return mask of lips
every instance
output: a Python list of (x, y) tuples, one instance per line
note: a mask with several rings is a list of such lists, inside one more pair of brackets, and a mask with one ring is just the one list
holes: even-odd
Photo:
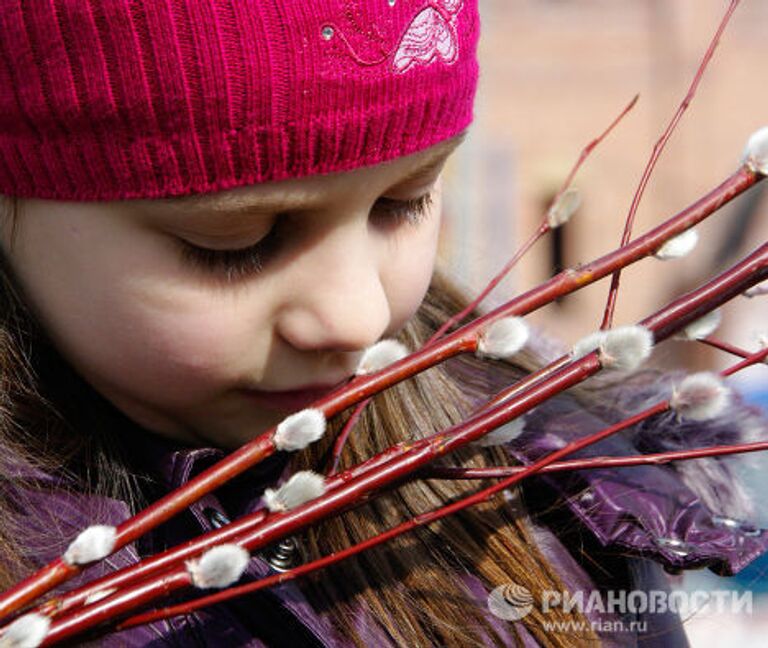
[(348, 381), (347, 379), (332, 385), (311, 385), (297, 390), (279, 391), (242, 390), (243, 394), (266, 409), (285, 412), (296, 411), (305, 408), (314, 402), (326, 396)]

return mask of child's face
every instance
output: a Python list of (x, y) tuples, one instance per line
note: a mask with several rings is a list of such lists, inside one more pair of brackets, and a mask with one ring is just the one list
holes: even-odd
[[(163, 435), (195, 442), (234, 447), (275, 424), (318, 394), (291, 394), (273, 398), (245, 390), (280, 391), (337, 384), (353, 374), (362, 350), (383, 337), (394, 335), (417, 310), (429, 284), (435, 258), (440, 214), (439, 172), (459, 138), (411, 156), (352, 172), (255, 185), (191, 198), (97, 202), (23, 200), (15, 238), (11, 241), (9, 223), (3, 228), (2, 245), (34, 308), (62, 353), (90, 384), (136, 422)], [(213, 257), (213, 267), (186, 258), (182, 240), (202, 248), (233, 250), (259, 245), (262, 260), (233, 257)], [(433, 201), (417, 224), (409, 221), (402, 201), (417, 199), (431, 192)]]

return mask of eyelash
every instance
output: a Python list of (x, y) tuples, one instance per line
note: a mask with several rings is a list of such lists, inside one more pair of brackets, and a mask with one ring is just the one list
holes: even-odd
[[(233, 250), (216, 250), (197, 246), (181, 239), (183, 261), (193, 267), (201, 269), (212, 274), (220, 273), (225, 274), (228, 281), (256, 274), (262, 270), (269, 257), (277, 251), (280, 237), (280, 227), (273, 227), (267, 235), (252, 246)], [(429, 193), (418, 198), (409, 200), (397, 200), (381, 197), (374, 208), (378, 207), (381, 214), (389, 220), (387, 224), (398, 226), (406, 224), (418, 225), (428, 216), (433, 194)]]

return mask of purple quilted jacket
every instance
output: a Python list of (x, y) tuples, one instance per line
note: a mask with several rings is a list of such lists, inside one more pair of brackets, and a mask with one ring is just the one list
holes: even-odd
[[(535, 519), (534, 534), (544, 555), (557, 567), (569, 591), (668, 590), (667, 572), (706, 566), (721, 574), (735, 573), (767, 549), (768, 533), (750, 524), (750, 502), (736, 479), (738, 460), (714, 460), (554, 474), (529, 481), (523, 489), (525, 505)], [(159, 647), (224, 646), (350, 646), (352, 642), (336, 633), (329, 619), (311, 607), (295, 583), (288, 582), (267, 591), (190, 615), (102, 637), (93, 645)], [(23, 512), (20, 542), (41, 564), (60, 554), (70, 539), (83, 527), (97, 522), (115, 524), (130, 516), (127, 502), (63, 492), (54, 476), (28, 473), (8, 483)], [(527, 464), (575, 438), (604, 427), (624, 408), (632, 412), (658, 397), (665, 387), (658, 381), (636, 381), (632, 386), (603, 392), (604, 412), (587, 409), (570, 395), (561, 396), (527, 415), (524, 435), (508, 445), (510, 455)], [(159, 528), (148, 540), (121, 550), (107, 561), (109, 569), (129, 565), (143, 555), (222, 525), (230, 519), (263, 507), (260, 496), (264, 489), (285, 477), (286, 456), (275, 455), (252, 471), (234, 487), (203, 498), (186, 513)], [(732, 442), (766, 430), (766, 424), (745, 408), (734, 404), (724, 416), (708, 424), (688, 424), (666, 415), (583, 451), (582, 455), (621, 455)], [(123, 429), (120, 433), (153, 481), (156, 495), (179, 486), (223, 455), (218, 449), (183, 448), (145, 432), (116, 413)], [(685, 635), (677, 615), (656, 613), (628, 619), (645, 623), (641, 632), (611, 631), (614, 615), (588, 615), (601, 624), (603, 646), (687, 646)], [(257, 579), (297, 560), (300, 553), (286, 547), (254, 556), (243, 580)], [(487, 610), (488, 589), (474, 576), (458, 575), (473, 592), (481, 609)], [(377, 634), (361, 615), (359, 629), (368, 646), (394, 645), (388, 637)], [(516, 623), (487, 614), (496, 629), (513, 646), (517, 644), (508, 631)], [(539, 645), (517, 624), (526, 646)], [(85, 574), (91, 579), (106, 568), (98, 565)]]

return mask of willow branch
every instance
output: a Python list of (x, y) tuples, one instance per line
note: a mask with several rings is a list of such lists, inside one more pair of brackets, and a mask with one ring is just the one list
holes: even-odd
[[(635, 193), (626, 219), (621, 241), (622, 246), (627, 244), (630, 240), (636, 214), (648, 183), (659, 158), (677, 125), (692, 101), (708, 65), (713, 56), (720, 39), (740, 1), (741, 0), (731, 0), (730, 4), (699, 66), (687, 93), (664, 132), (655, 145)], [(609, 329), (612, 324), (620, 282), (621, 271), (617, 271), (612, 278), (602, 323), (600, 329)]]
[[(469, 304), (458, 313), (450, 317), (429, 339), (424, 346), (428, 345), (439, 339), (448, 331), (472, 313), (540, 239), (553, 229), (548, 213), (556, 207), (571, 184), (575, 175), (592, 152), (631, 110), (640, 96), (636, 95), (604, 131), (585, 146), (551, 203), (548, 212), (536, 230), (515, 253), (503, 268)], [(336, 472), (344, 447), (351, 432), (370, 400), (368, 399), (357, 405), (353, 413), (339, 433), (334, 443), (325, 475), (331, 475)]]
[[(36, 610), (53, 618), (85, 603), (91, 596), (138, 582), (171, 566), (193, 557), (205, 549), (212, 542), (206, 535), (142, 561), (138, 564), (108, 575), (49, 601)], [(565, 355), (501, 391), (473, 413), (474, 416), (481, 414), (483, 410), (506, 401), (532, 386), (541, 382), (571, 361), (570, 355)], [(377, 467), (410, 447), (410, 443), (400, 443), (342, 473), (327, 477), (326, 492), (332, 491), (341, 483)], [(249, 518), (237, 521), (221, 529), (217, 543), (229, 542), (243, 532), (253, 529), (265, 519), (266, 512), (262, 511)], [(738, 371), (748, 366), (764, 361), (768, 352), (767, 348), (752, 354), (738, 348), (739, 355), (746, 360), (735, 365), (733, 370)], [(433, 469), (442, 472), (442, 467)], [(723, 376), (729, 375), (722, 371)], [(476, 469), (466, 469), (471, 472)]]
[[(663, 243), (698, 223), (765, 177), (744, 165), (739, 170), (692, 205), (634, 241), (578, 269), (569, 269), (448, 335), (440, 341), (413, 354), (375, 374), (356, 378), (347, 385), (312, 405), (328, 418), (388, 387), (460, 353), (476, 351), (477, 336), (483, 329), (502, 317), (526, 314), (548, 303), (594, 282), (655, 252)], [(273, 438), (275, 431), (273, 427), (188, 482), (185, 486), (170, 493), (117, 527), (115, 551), (135, 540), (183, 510), (200, 498), (274, 453), (276, 449)], [(7, 617), (81, 572), (82, 566), (69, 564), (59, 557), (34, 574), (8, 590), (0, 598), (0, 618)]]
[[(763, 179), (762, 175), (745, 165), (719, 185), (690, 206), (630, 243), (580, 268), (567, 270), (448, 335), (444, 338), (375, 374), (356, 378), (344, 387), (314, 404), (326, 417), (330, 417), (386, 388), (460, 353), (476, 351), (478, 333), (495, 321), (503, 317), (526, 314), (652, 254), (663, 244), (716, 212), (719, 208)], [(171, 492), (137, 515), (118, 526), (115, 551), (130, 543), (183, 510), (200, 498), (274, 453), (273, 427), (188, 482), (184, 487)], [(59, 557), (37, 572), (5, 592), (0, 598), (0, 618), (10, 615), (81, 572), (80, 566), (67, 563)]]
[[(597, 353), (593, 352), (565, 366), (542, 383), (531, 388), (511, 401), (483, 412), (482, 416), (464, 422), (428, 440), (414, 442), (406, 452), (355, 479), (349, 480), (328, 494), (289, 511), (273, 513), (258, 527), (238, 537), (237, 544), (252, 552), (283, 537), (294, 534), (323, 518), (362, 504), (386, 487), (396, 485), (436, 459), (480, 438), (490, 430), (524, 414), (533, 407), (592, 376), (602, 368)], [(768, 244), (763, 244), (758, 250), (738, 264), (698, 289), (680, 298), (641, 323), (653, 333), (656, 342), (661, 341), (768, 276)], [(69, 637), (97, 624), (118, 617), (135, 608), (181, 588), (189, 587), (191, 579), (185, 568), (178, 568), (133, 588), (122, 591), (54, 623), (45, 645)], [(634, 424), (633, 419), (627, 421), (569, 444), (528, 467), (523, 472), (479, 493), (445, 508), (447, 514), (488, 498), (500, 490), (547, 465)], [(430, 521), (430, 513), (408, 522), (414, 526)]]
[(710, 335), (710, 336), (696, 340), (699, 342), (730, 354), (744, 358), (749, 357), (749, 352), (727, 342), (717, 339)]
[[(260, 590), (319, 570), (376, 546), (414, 529), (418, 525), (414, 525), (409, 521), (389, 531), (335, 553), (279, 574), (263, 578), (256, 582), (230, 588), (214, 594), (198, 598), (184, 603), (147, 612), (130, 617), (117, 626), (120, 630), (185, 614), (255, 592)], [(615, 457), (606, 456), (558, 461), (543, 466), (536, 474), (544, 474), (587, 469), (609, 469), (645, 465), (664, 465), (670, 462), (756, 452), (768, 450), (768, 441), (664, 452), (644, 455)], [(526, 470), (526, 466), (503, 466), (476, 468), (441, 466), (430, 466), (419, 474), (420, 478), (433, 479), (470, 480), (500, 478), (519, 475)], [(430, 523), (447, 516), (446, 506), (435, 511)], [(768, 354), (767, 349), (754, 356), (753, 362), (761, 362)], [(652, 415), (659, 413), (654, 409)]]
[[(445, 333), (475, 310), (478, 306), (515, 266), (539, 239), (552, 229), (549, 219), (545, 217), (536, 230), (529, 238), (517, 251), (504, 267), (488, 284), (475, 299), (470, 302), (462, 311), (448, 319), (426, 343), (429, 344), (442, 337)], [(635, 95), (632, 99), (602, 133), (588, 143), (583, 149), (551, 203), (549, 209), (555, 207), (571, 185), (576, 174), (588, 157), (602, 141), (606, 138), (637, 103), (640, 95)]]
[[(768, 450), (768, 441), (757, 442), (662, 452), (643, 455), (617, 456), (603, 456), (557, 462), (543, 468), (540, 473), (553, 473), (579, 470), (608, 469), (646, 465), (663, 465), (678, 461), (756, 452)], [(422, 475), (425, 479), (438, 479), (467, 480), (500, 478), (516, 474), (523, 470), (525, 466), (509, 466), (478, 468), (469, 468), (449, 466), (433, 467)]]

